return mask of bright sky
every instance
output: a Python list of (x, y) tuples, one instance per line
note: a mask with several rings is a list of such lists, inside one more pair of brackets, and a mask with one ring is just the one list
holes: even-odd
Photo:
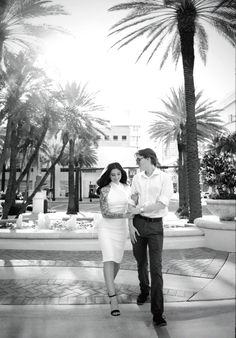
[[(148, 111), (161, 109), (160, 99), (165, 99), (171, 87), (178, 88), (183, 82), (181, 61), (176, 70), (170, 60), (160, 72), (158, 58), (154, 57), (147, 66), (145, 57), (135, 64), (136, 59), (143, 45), (141, 41), (136, 41), (118, 51), (116, 48), (110, 48), (114, 39), (108, 36), (110, 27), (124, 14), (116, 12), (108, 12), (108, 8), (121, 2), (121, 0), (55, 0), (54, 3), (62, 4), (71, 15), (51, 18), (49, 23), (59, 25), (72, 32), (73, 36), (62, 36), (48, 40), (45, 47), (45, 56), (46, 68), (55, 79), (61, 82), (70, 81), (75, 81), (88, 84), (88, 89), (94, 92), (99, 91), (98, 101), (106, 107), (106, 112), (102, 117), (110, 119), (112, 123), (136, 123), (145, 126), (149, 124), (151, 117)], [(223, 99), (229, 94), (235, 92), (235, 51), (231, 46), (215, 33), (209, 32), (209, 51), (206, 67), (196, 54), (195, 69), (195, 89), (204, 90), (206, 98), (219, 101)]]

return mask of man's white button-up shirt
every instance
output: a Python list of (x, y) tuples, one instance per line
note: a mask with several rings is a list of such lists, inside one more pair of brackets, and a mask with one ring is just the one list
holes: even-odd
[(138, 194), (138, 206), (147, 206), (155, 203), (159, 201), (165, 205), (165, 208), (147, 213), (146, 212), (142, 215), (152, 218), (163, 217), (168, 213), (168, 208), (169, 202), (173, 194), (173, 186), (171, 178), (168, 174), (164, 172), (157, 168), (156, 167), (151, 176), (147, 176), (144, 171), (137, 174), (133, 177), (131, 189), (131, 194)]

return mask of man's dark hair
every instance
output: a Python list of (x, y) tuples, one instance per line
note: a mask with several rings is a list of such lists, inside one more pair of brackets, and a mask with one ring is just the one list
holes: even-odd
[(160, 164), (158, 160), (155, 152), (150, 148), (146, 148), (138, 150), (138, 152), (136, 152), (136, 155), (141, 156), (145, 158), (149, 158), (151, 159), (151, 163), (155, 166), (160, 166)]
[(101, 188), (102, 188), (108, 185), (111, 181), (110, 174), (113, 169), (117, 169), (120, 170), (121, 174), (121, 178), (120, 182), (124, 184), (127, 184), (127, 174), (126, 172), (118, 162), (113, 162), (115, 163), (111, 163), (108, 165), (106, 170), (98, 180), (97, 183), (98, 187), (96, 191), (99, 196), (100, 192)]

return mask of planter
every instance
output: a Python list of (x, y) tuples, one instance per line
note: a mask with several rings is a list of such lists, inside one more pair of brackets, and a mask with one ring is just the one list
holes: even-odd
[(218, 216), (221, 221), (233, 221), (236, 216), (236, 200), (231, 199), (227, 200), (219, 199), (207, 199), (206, 202), (208, 210), (214, 215)]
[(219, 217), (212, 215), (208, 215), (203, 217), (194, 219), (194, 223), (197, 227), (203, 231), (204, 235), (204, 242), (203, 246), (214, 250), (218, 250), (230, 252), (236, 252), (236, 246), (235, 242), (236, 236), (236, 225), (235, 221), (225, 221), (219, 220)]

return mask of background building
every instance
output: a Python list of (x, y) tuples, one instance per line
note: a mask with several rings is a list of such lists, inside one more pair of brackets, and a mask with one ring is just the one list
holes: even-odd
[(224, 110), (220, 113), (222, 114), (222, 120), (225, 121), (225, 125), (224, 126), (231, 132), (235, 132), (236, 130), (236, 102), (235, 93), (231, 92), (233, 93), (228, 94), (225, 98), (219, 102), (219, 108)]

